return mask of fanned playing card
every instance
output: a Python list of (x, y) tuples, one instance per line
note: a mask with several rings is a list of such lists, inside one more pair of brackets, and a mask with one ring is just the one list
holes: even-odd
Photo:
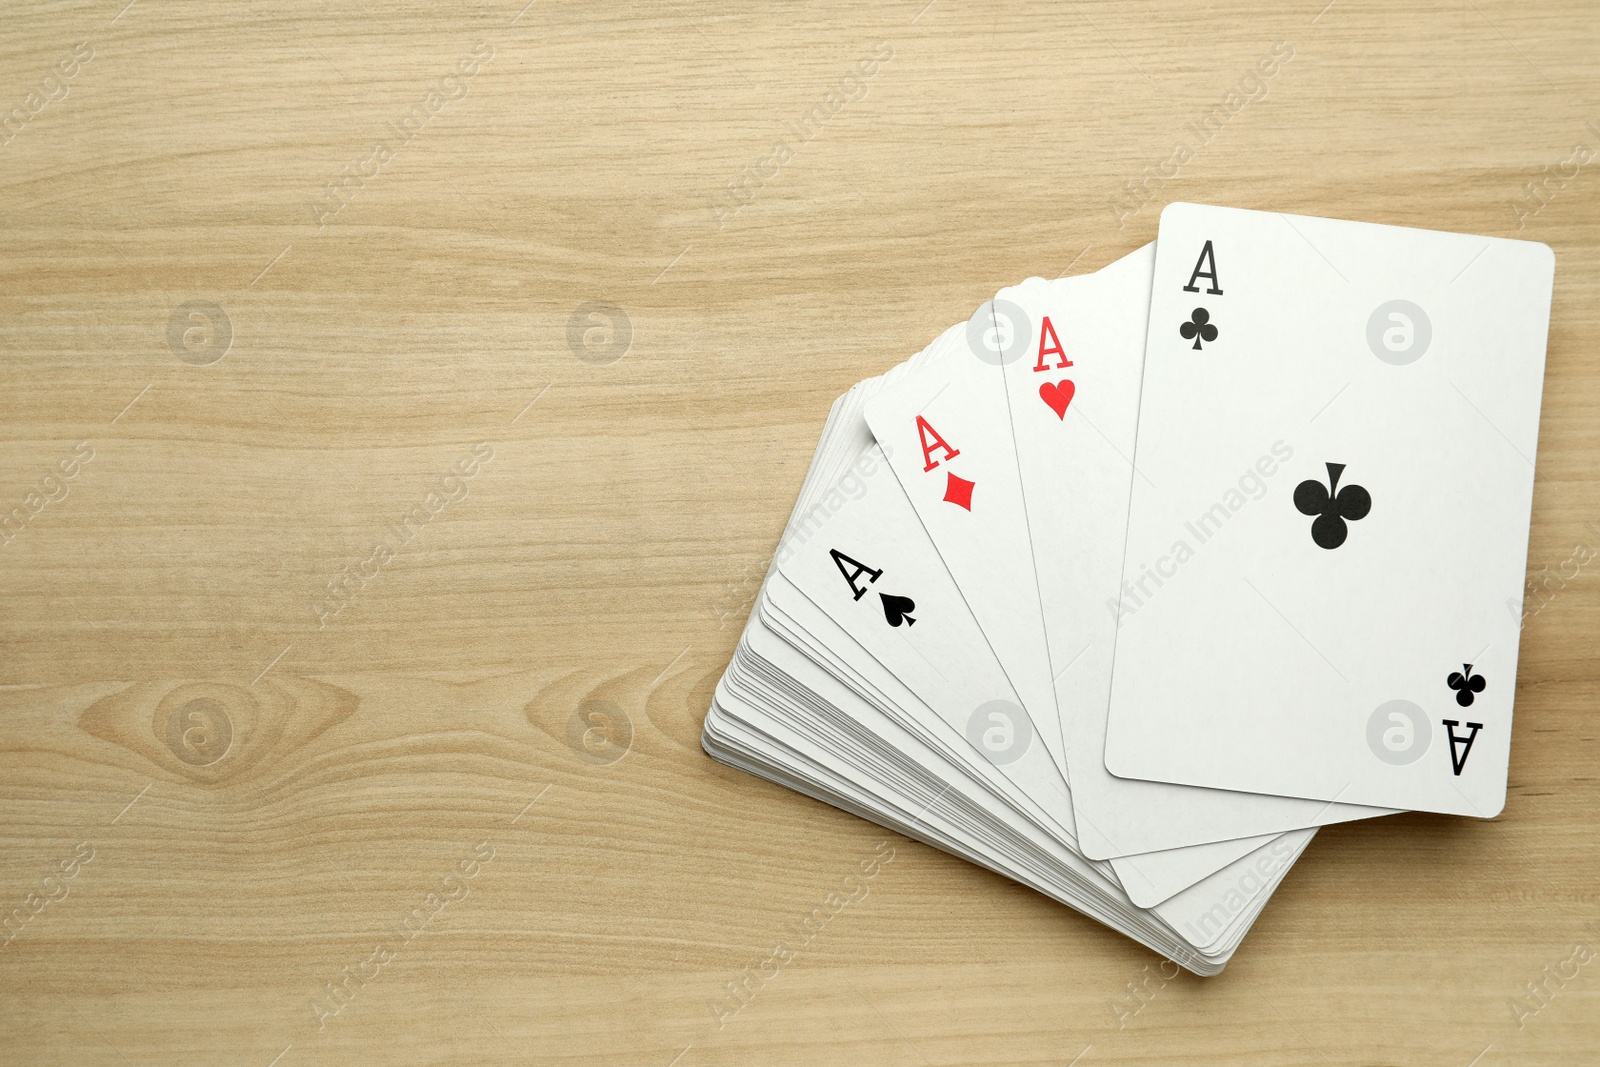
[(1151, 301), (1132, 495), (1106, 754), (1107, 768), (1122, 777), (1482, 817), (1497, 815), (1504, 803), (1544, 361), (1553, 277), (1553, 253), (1539, 243), (1176, 203), (1162, 213)]
[(1490, 816), (1503, 804), (1552, 264), (1543, 245), (1273, 214), (1173, 204), (1162, 216), (1160, 239), (1093, 274), (1008, 287), (905, 363), (858, 384), (835, 403), (760, 593), (706, 718), (702, 744), (717, 758), (984, 866), (1082, 912), (1202, 975), (1219, 972), (1319, 826), (1409, 808)]
[(1103, 758), (1113, 656), (1124, 595), (1122, 564), (1130, 490), (1148, 475), (1132, 465), (1154, 249), (1148, 245), (1092, 275), (1049, 281), (1037, 278), (1003, 291), (988, 305), (1009, 342), (1001, 365), (1009, 395), (1016, 459), (1020, 470), (1057, 699), (1061, 712), (1080, 840), (1088, 856), (1102, 858), (1173, 849), (1385, 814), (1379, 809), (1117, 779), (1105, 770)]
[[(968, 325), (966, 344), (951, 347), (876, 391), (863, 410), (894, 472), (1009, 681), (1033, 729), (1027, 741), (1045, 745), (1064, 770), (1070, 760), (1125, 794), (1090, 809), (1074, 802), (1072, 821), (1085, 854), (1108, 860), (1136, 904), (1152, 906), (1268, 844), (1277, 832), (1371, 813), (1367, 809), (1126, 782), (1106, 774), (1099, 754), (1110, 668), (1110, 619), (1097, 604), (1116, 595), (1126, 501), (1126, 475), (1079, 436), (1088, 431), (1081, 410), (1063, 426), (1051, 407), (1049, 435), (1029, 440), (1024, 464), (1030, 471), (1049, 472), (1042, 489), (1025, 500), (1004, 375), (1032, 372), (1034, 332), (995, 312), (999, 300), (984, 304)], [(1081, 280), (1081, 302), (1064, 300), (1054, 311), (1076, 345), (1090, 352), (1091, 389), (1125, 390), (1128, 397), (1088, 404), (1125, 425), (1113, 425), (1131, 453), (1136, 393), (1151, 256), (1145, 254), (1142, 270), (1120, 265)], [(1078, 574), (1098, 560), (1107, 561), (1099, 587), (1051, 583), (1052, 614), (1069, 614), (1074, 636), (1087, 624), (1100, 626), (1105, 648), (1078, 668), (1064, 659), (1061, 672), (1076, 713), (1089, 712), (1081, 680), (1097, 677), (1095, 744), (1068, 756), (1063, 741), (1029, 530), (1030, 513), (1049, 529), (1048, 548)], [(1053, 349), (1051, 365), (1065, 358), (1045, 307), (1039, 349)], [(1074, 283), (1034, 281), (1026, 292), (1066, 293)], [(1123, 828), (1130, 822), (1153, 831), (1143, 846), (1107, 844), (1140, 839)], [(1106, 328), (1126, 318), (1125, 339)], [(1223, 803), (1196, 805), (1192, 793)]]
[[(1123, 931), (1202, 975), (1218, 971), (1309, 840), (1309, 833), (1276, 837), (1149, 909), (1134, 905), (1109, 868), (1083, 858), (1069, 829), (1050, 813), (1070, 813), (1070, 796), (1041, 746), (1026, 744), (1015, 732), (1021, 720), (1007, 684), (876, 447), (847, 460), (862, 436), (852, 424), (851, 403), (884, 384), (876, 381), (837, 405), (824, 440), (844, 447), (820, 449), (778, 558), (706, 722), (705, 746), (716, 757), (829, 801), (1006, 874)], [(969, 692), (1001, 694), (974, 718), (965, 707), (971, 700), (945, 685), (958, 670)], [(871, 588), (891, 580), (891, 570), (868, 560), (893, 557), (893, 573), (907, 589)], [(899, 680), (906, 675), (934, 702), (929, 705)], [(800, 576), (812, 592), (804, 595), (784, 574)], [(850, 557), (830, 540), (850, 545), (862, 558)], [(1047, 778), (1030, 782), (1029, 766), (1042, 769)], [(1158, 858), (1150, 868), (1166, 878)]]

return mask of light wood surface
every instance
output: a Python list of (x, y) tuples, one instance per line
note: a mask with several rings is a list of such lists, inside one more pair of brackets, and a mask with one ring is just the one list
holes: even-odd
[[(1031, 4), (740, 5), (405, 4), (17, 0), (0, 13), (0, 108), (21, 107), (0, 135), (0, 604), (0, 906), (14, 918), (0, 949), (0, 1061), (9, 1064), (1014, 1064), (1524, 1064), (1593, 1062), (1600, 1042), (1600, 962), (1573, 964), (1575, 945), (1600, 949), (1595, 755), (1600, 567), (1600, 524), (1599, 231), (1600, 145), (1600, 16), (1587, 4)], [(1323, 831), (1220, 978), (1163, 980), (1148, 951), (1003, 879), (711, 762), (697, 746), (700, 724), (835, 395), (910, 355), (1006, 283), (1097, 268), (1153, 238), (1161, 205), (1176, 198), (1544, 240), (1558, 260), (1529, 571), (1545, 591), (1524, 632), (1509, 805), (1496, 822), (1408, 816)], [(885, 840), (894, 859), (737, 1013), (727, 992)], [(1253, 93), (1204, 145), (1188, 130), (1240, 88)], [(1548, 1004), (1513, 1013), (1529, 982), (1547, 982)], [(1248, 80), (1279, 45), (1293, 51), (1268, 79)]]

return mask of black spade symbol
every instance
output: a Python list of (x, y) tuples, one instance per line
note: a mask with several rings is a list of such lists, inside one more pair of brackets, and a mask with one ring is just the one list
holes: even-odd
[(891, 627), (899, 627), (903, 621), (908, 626), (914, 625), (916, 620), (909, 614), (915, 609), (915, 603), (911, 598), (895, 595), (880, 593), (885, 617)]

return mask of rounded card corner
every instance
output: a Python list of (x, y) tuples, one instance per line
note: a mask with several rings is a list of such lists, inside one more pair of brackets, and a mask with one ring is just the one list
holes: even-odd
[(1529, 242), (1537, 248), (1541, 261), (1541, 265), (1547, 269), (1553, 275), (1556, 264), (1556, 256), (1552, 246), (1545, 242), (1539, 241)]
[(1198, 206), (1189, 202), (1183, 201), (1173, 201), (1163, 207), (1159, 217), (1159, 222), (1164, 222), (1169, 212), (1175, 209), (1189, 209)]
[(1505, 789), (1501, 789), (1495, 798), (1495, 802), (1491, 810), (1484, 812), (1481, 817), (1485, 819), (1494, 819), (1501, 815), (1504, 811), (1507, 797)]
[(1103, 758), (1104, 766), (1109, 773), (1118, 778), (1130, 778), (1130, 775), (1120, 770), (1115, 765), (1120, 757), (1113, 751), (1113, 745), (1108, 737)]

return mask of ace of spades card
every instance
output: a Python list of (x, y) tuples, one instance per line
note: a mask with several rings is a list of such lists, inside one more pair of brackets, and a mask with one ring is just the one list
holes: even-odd
[(868, 654), (966, 738), (965, 760), (987, 760), (1032, 797), (1069, 833), (1072, 825), (1070, 791), (1044, 744), (1033, 743), (1038, 733), (977, 623), (878, 445), (867, 452), (874, 459), (859, 471), (860, 494), (844, 503), (802, 549), (780, 564), (777, 573), (807, 597)]
[(1151, 301), (1130, 507), (1105, 753), (1106, 768), (1118, 776), (1251, 792), (1482, 817), (1497, 815), (1504, 804), (1525, 568), (1554, 261), (1543, 244), (1179, 203), (1162, 212)]

